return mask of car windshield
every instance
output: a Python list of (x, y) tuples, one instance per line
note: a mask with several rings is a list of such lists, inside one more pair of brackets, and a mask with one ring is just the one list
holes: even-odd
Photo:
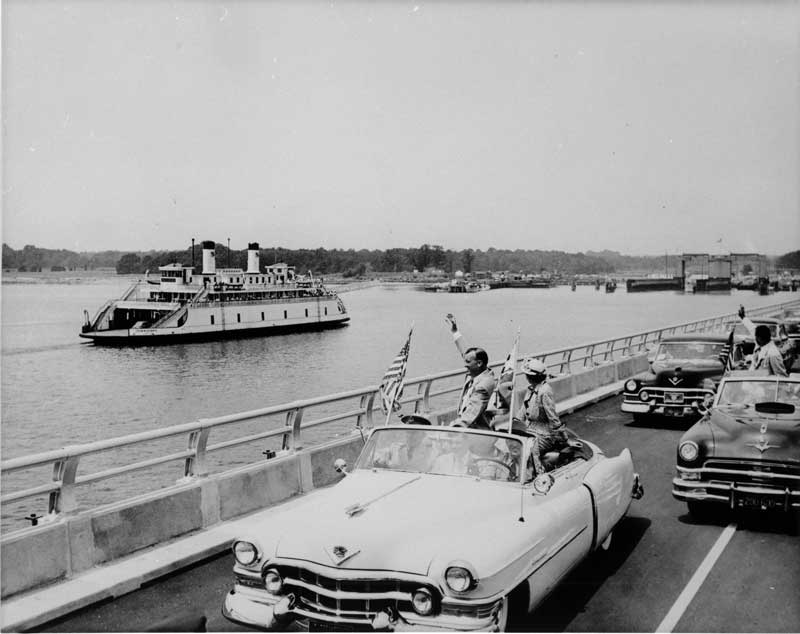
[(736, 405), (753, 405), (764, 402), (779, 402), (794, 405), (800, 412), (800, 382), (794, 382), (770, 380), (753, 380), (751, 381), (726, 381), (721, 388), (717, 402), (717, 406)]
[(520, 440), (489, 433), (468, 432), (460, 428), (421, 429), (417, 428), (387, 428), (374, 431), (355, 465), (355, 469), (379, 469), (469, 477), (503, 481), (519, 481), (523, 445)]
[(664, 342), (659, 345), (655, 357), (655, 361), (664, 361), (676, 359), (715, 360), (720, 361), (720, 355), (722, 352), (724, 344), (713, 342)]

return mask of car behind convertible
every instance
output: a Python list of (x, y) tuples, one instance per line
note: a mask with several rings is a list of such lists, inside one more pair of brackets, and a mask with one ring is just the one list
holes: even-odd
[[(652, 415), (679, 417), (697, 416), (697, 407), (712, 397), (717, 385), (725, 370), (725, 362), (730, 352), (729, 336), (722, 334), (695, 333), (663, 337), (650, 359), (650, 370), (636, 375), (625, 382), (621, 411), (632, 413), (635, 420), (640, 421)], [(735, 339), (731, 360), (734, 365), (743, 364), (743, 359), (739, 338)]]
[(677, 475), (673, 481), (672, 496), (687, 503), (690, 514), (702, 517), (708, 516), (710, 511), (728, 508), (779, 509), (787, 511), (800, 508), (800, 374), (793, 373), (787, 377), (769, 376), (748, 371), (732, 372), (722, 380), (711, 409), (682, 436), (677, 449)]
[(535, 474), (531, 452), (534, 444), (530, 437), (505, 433), (437, 426), (401, 425), (374, 429), (350, 473), (331, 489), (287, 511), (276, 513), (269, 523), (256, 526), (233, 542), (235, 586), (225, 599), (222, 614), (236, 622), (260, 629), (282, 629), (295, 625), (314, 630), (504, 630), (510, 614), (531, 610), (587, 555), (610, 542), (612, 531), (642, 490), (628, 449), (611, 459), (589, 442), (572, 439), (554, 470)]

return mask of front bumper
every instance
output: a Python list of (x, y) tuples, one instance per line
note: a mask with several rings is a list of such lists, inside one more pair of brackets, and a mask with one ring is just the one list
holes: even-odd
[(484, 617), (460, 616), (443, 612), (433, 616), (423, 617), (413, 613), (393, 613), (382, 611), (376, 613), (368, 620), (361, 618), (349, 618), (345, 616), (329, 615), (304, 609), (302, 605), (283, 597), (275, 597), (263, 591), (236, 586), (235, 590), (230, 591), (226, 596), (222, 608), (222, 615), (229, 620), (251, 628), (269, 631), (279, 631), (283, 630), (298, 631), (308, 630), (365, 631), (499, 631), (499, 614), (503, 600), (498, 600), (492, 612)]
[[(713, 390), (701, 387), (687, 387), (674, 388), (643, 384), (634, 391), (624, 390), (623, 395), (623, 402), (621, 406), (621, 411), (635, 414), (650, 414), (681, 417), (694, 416), (699, 414), (698, 407), (702, 405), (708, 397), (713, 397)], [(646, 396), (646, 400), (642, 400), (642, 396)]]
[(697, 415), (698, 411), (689, 405), (661, 405), (654, 401), (642, 402), (633, 402), (623, 401), (621, 408), (622, 412), (638, 414), (650, 414), (681, 417)]
[[(713, 476), (709, 474), (703, 474), (703, 469), (689, 469), (678, 466), (678, 476), (672, 480), (672, 496), (681, 501), (699, 501), (725, 504), (730, 508), (753, 508), (762, 510), (772, 508), (785, 510), (800, 509), (800, 485), (796, 484), (785, 486), (774, 484), (748, 481), (744, 479), (735, 481), (717, 481), (705, 479)], [(699, 474), (701, 479), (695, 479)]]

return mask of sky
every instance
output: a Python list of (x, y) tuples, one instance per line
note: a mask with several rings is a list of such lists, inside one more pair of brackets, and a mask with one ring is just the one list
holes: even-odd
[(800, 2), (527, 2), (519, 1), (379, 2), (98, 0), (64, 1), (5, 0), (2, 5), (3, 190), (2, 241), (19, 250), (26, 244), (79, 251), (181, 249), (195, 240), (214, 240), (240, 250), (253, 240), (263, 247), (384, 249), (437, 243), (447, 249), (541, 249), (573, 252), (608, 249), (628, 254), (755, 252), (777, 255), (800, 248)]

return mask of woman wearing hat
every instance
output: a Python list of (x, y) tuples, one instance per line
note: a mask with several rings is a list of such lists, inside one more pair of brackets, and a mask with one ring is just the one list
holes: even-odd
[(534, 451), (537, 472), (542, 473), (542, 466), (539, 460), (542, 455), (550, 451), (557, 451), (566, 444), (565, 428), (557, 414), (553, 390), (547, 382), (547, 369), (545, 363), (538, 359), (530, 357), (523, 361), (522, 370), (528, 381), (529, 385), (521, 407), (515, 417), (525, 423), (529, 434), (533, 435), (538, 451)]

